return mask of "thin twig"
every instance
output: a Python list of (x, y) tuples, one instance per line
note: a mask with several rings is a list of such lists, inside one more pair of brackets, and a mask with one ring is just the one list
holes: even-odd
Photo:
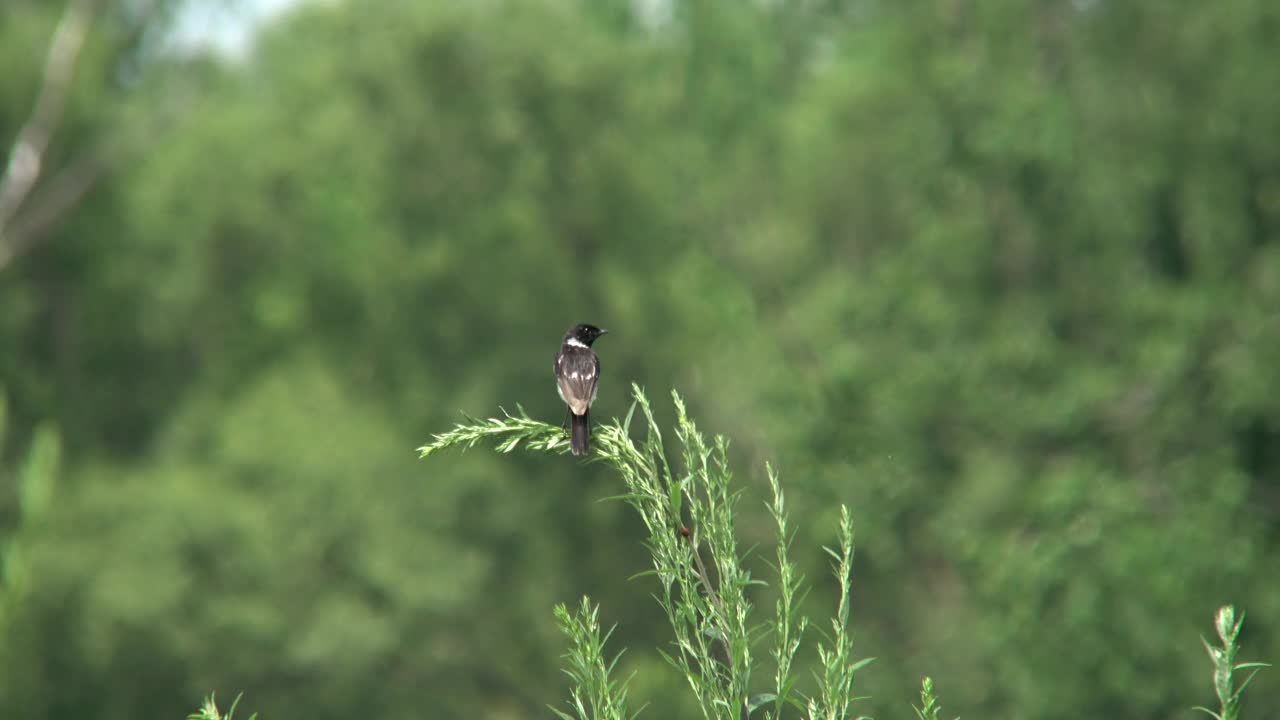
[[(76, 63), (90, 25), (98, 0), (69, 0), (55, 31), (46, 60), (40, 89), (30, 117), (20, 130), (11, 151), (4, 174), (0, 178), (0, 247), (9, 247), (6, 230), (39, 178), (46, 151), (63, 115)], [(12, 250), (0, 254), (0, 267), (5, 254), (13, 255)]]
[(92, 153), (82, 157), (69, 167), (63, 169), (49, 181), (24, 212), (15, 219), (0, 240), (0, 270), (4, 269), (14, 260), (36, 245), (54, 226), (59, 218), (78, 203), (96, 184), (112, 165), (111, 160), (98, 153)]

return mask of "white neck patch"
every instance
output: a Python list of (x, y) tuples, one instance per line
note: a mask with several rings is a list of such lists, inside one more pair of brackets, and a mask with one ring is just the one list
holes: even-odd
[(586, 348), (589, 346), (577, 339), (572, 337), (566, 340), (565, 344), (576, 347)]

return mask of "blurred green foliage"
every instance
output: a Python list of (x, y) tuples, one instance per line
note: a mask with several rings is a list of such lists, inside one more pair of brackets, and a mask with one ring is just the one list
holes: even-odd
[[(599, 416), (625, 412), (628, 382), (682, 390), (705, 429), (730, 435), (749, 492), (740, 528), (749, 543), (770, 538), (765, 458), (782, 470), (801, 550), (834, 544), (839, 501), (851, 505), (859, 539), (852, 612), (857, 655), (881, 658), (860, 674), (868, 715), (903, 716), (926, 673), (961, 717), (1187, 717), (1210, 697), (1195, 637), (1203, 618), (1227, 600), (1249, 610), (1248, 655), (1280, 659), (1280, 99), (1280, 4), (1259, 0), (1172, 6), (1123, 0), (734, 1), (515, 0), (468, 3), (334, 2), (304, 5), (269, 29), (249, 56), (219, 63), (155, 50), (163, 20), (124, 0), (104, 3), (53, 153), (68, 155), (131, 124), (191, 82), (200, 88), (180, 121), (102, 183), (35, 249), (0, 272), (0, 385), (8, 392), (8, 441), (0, 465), (0, 542), (23, 550), (20, 593), (5, 572), (0, 717), (176, 717), (213, 689), (271, 717), (534, 717), (565, 698), (553, 606), (590, 593), (636, 676), (630, 696), (654, 718), (689, 710), (681, 680), (649, 649), (669, 641), (646, 579), (640, 528), (593, 465), (470, 454), (417, 464), (412, 449), (459, 417), (522, 404), (537, 418), (559, 418), (550, 362), (563, 329), (585, 319), (608, 327)], [(10, 0), (0, 8), (0, 141), (9, 142), (29, 110), (58, 3)], [(809, 602), (831, 603), (824, 554), (796, 557), (817, 587)], [(1250, 688), (1249, 712), (1280, 709), (1279, 686), (1264, 674)]]

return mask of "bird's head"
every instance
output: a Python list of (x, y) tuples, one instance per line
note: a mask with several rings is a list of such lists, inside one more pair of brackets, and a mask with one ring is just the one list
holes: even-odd
[(609, 332), (590, 324), (578, 324), (569, 330), (565, 337), (565, 342), (575, 341), (589, 348), (595, 340)]

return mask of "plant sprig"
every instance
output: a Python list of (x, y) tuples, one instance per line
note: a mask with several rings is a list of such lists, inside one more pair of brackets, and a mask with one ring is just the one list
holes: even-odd
[(552, 711), (563, 720), (629, 720), (639, 714), (627, 715), (627, 690), (630, 678), (621, 681), (613, 680), (612, 675), (621, 653), (609, 660), (605, 658), (604, 647), (613, 632), (612, 628), (602, 635), (598, 619), (598, 608), (584, 595), (576, 612), (571, 612), (565, 604), (556, 605), (554, 612), (562, 631), (571, 641), (572, 647), (564, 656), (567, 666), (564, 671), (574, 682), (569, 705), (576, 715), (571, 715), (553, 707)]
[[(805, 593), (803, 579), (788, 557), (791, 541), (781, 484), (772, 467), (767, 467), (772, 498), (767, 504), (777, 530), (776, 566), (778, 597), (771, 620), (756, 623), (749, 588), (765, 584), (750, 575), (736, 541), (735, 514), (742, 491), (735, 488), (728, 460), (729, 441), (720, 435), (708, 441), (697, 428), (678, 392), (671, 395), (676, 412), (675, 432), (681, 463), (677, 471), (668, 460), (662, 433), (642, 388), (632, 385), (633, 404), (624, 418), (598, 427), (594, 432), (593, 455), (620, 473), (626, 491), (617, 497), (632, 506), (644, 522), (653, 568), (639, 575), (655, 575), (660, 589), (655, 595), (674, 632), (670, 650), (661, 654), (684, 676), (706, 720), (744, 720), (766, 705), (765, 719), (777, 720), (789, 706), (810, 720), (847, 718), (856, 673), (871, 660), (854, 661), (848, 624), (853, 543), (852, 521), (847, 508), (842, 507), (838, 549), (830, 550), (840, 594), (828, 642), (819, 647), (818, 692), (807, 697), (797, 691), (791, 667), (809, 622), (797, 612)], [(556, 616), (573, 645), (566, 670), (575, 683), (569, 706), (582, 718), (617, 718), (623, 716), (626, 684), (609, 679), (618, 658), (605, 662), (597, 618), (598, 610), (585, 601), (575, 615), (558, 606)], [(492, 439), (500, 452), (525, 449), (563, 454), (569, 446), (562, 428), (532, 419), (518, 406), (518, 414), (485, 420), (470, 419), (418, 449), (423, 458), (450, 447), (468, 447)], [(770, 636), (775, 670), (767, 691), (752, 695), (752, 676), (760, 662), (751, 652), (757, 641)], [(631, 426), (637, 410), (644, 425), (642, 440), (632, 440)], [(562, 720), (573, 717), (556, 710)]]
[(920, 696), (922, 705), (918, 707), (913, 706), (918, 720), (941, 720), (941, 707), (939, 699), (935, 692), (931, 678), (926, 676), (922, 679)]
[(513, 415), (500, 407), (504, 417), (481, 420), (466, 415), (467, 422), (458, 424), (450, 431), (433, 436), (433, 441), (416, 449), (422, 459), (440, 451), (455, 447), (470, 448), (485, 439), (501, 439), (496, 448), (501, 453), (509, 453), (517, 449), (522, 443), (530, 450), (563, 453), (569, 449), (569, 444), (562, 428), (529, 418), (523, 407), (517, 404), (517, 415)]
[[(1217, 712), (1199, 706), (1195, 707), (1219, 720), (1238, 720), (1241, 697), (1244, 690), (1262, 668), (1269, 667), (1266, 663), (1254, 662), (1236, 663), (1235, 659), (1239, 649), (1238, 639), (1244, 620), (1243, 611), (1237, 619), (1234, 606), (1228, 605), (1219, 608), (1215, 616), (1215, 627), (1221, 646), (1211, 645), (1208, 640), (1202, 637), (1202, 642), (1214, 665), (1214, 688), (1219, 701), (1219, 708)], [(1235, 684), (1234, 674), (1242, 670), (1251, 671), (1239, 685)]]
[[(188, 715), (188, 720), (233, 720), (233, 716), (241, 698), (239, 694), (225, 713), (220, 712), (216, 703), (216, 699), (214, 694), (210, 694), (205, 700), (201, 707), (198, 711)], [(257, 714), (256, 713), (250, 716), (249, 720), (256, 720)]]

